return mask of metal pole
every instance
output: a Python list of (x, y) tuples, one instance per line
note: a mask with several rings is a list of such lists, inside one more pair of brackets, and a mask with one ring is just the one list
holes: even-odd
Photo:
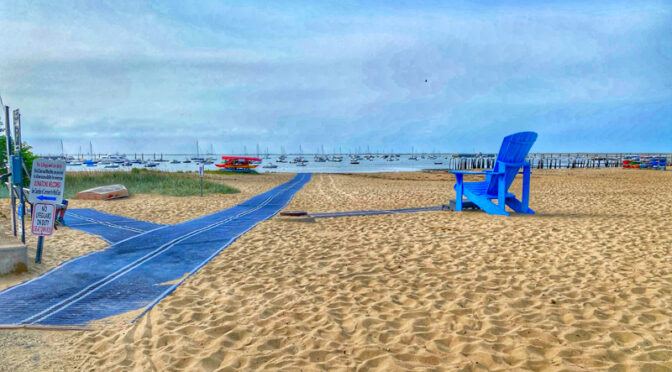
[(200, 184), (200, 197), (204, 196), (203, 195), (203, 182), (204, 168), (204, 164), (200, 164), (199, 166)]
[[(21, 131), (20, 114), (17, 108), (14, 112), (14, 120), (13, 124), (15, 132), (14, 140), (15, 142), (15, 151), (16, 149), (19, 164), (18, 169), (14, 169), (14, 171), (22, 175), (23, 171), (22, 166), (24, 166), (23, 161), (22, 154)], [(23, 177), (20, 177), (20, 182), (18, 186), (21, 208), (20, 207), (21, 229), (21, 239), (23, 244), (25, 244), (25, 201), (23, 189)], [(17, 187), (15, 184), (14, 187)], [(62, 146), (62, 140), (61, 143)]]
[(21, 212), (21, 227), (22, 225), (21, 232), (21, 240), (24, 245), (25, 243), (25, 214), (26, 216), (25, 208), (26, 208), (23, 190), (22, 189), (22, 185), (19, 185), (20, 194)]
[(5, 111), (5, 123), (6, 143), (6, 147), (7, 165), (8, 173), (11, 173), (11, 158), (10, 160), (11, 152), (11, 145), (10, 141), (11, 137), (10, 133), (9, 114), (9, 107), (5, 106), (2, 107)]
[[(9, 106), (5, 106), (5, 122), (6, 140), (7, 164), (8, 172), (11, 173), (13, 169), (11, 154), (12, 154), (11, 147), (11, 132), (9, 118)], [(10, 195), (12, 214), (12, 218), (13, 232), (14, 236), (17, 236), (16, 209), (16, 199), (14, 191), (14, 185), (10, 180), (8, 187)]]
[(37, 250), (36, 254), (35, 263), (40, 264), (42, 259), (43, 244), (44, 238), (43, 236), (39, 236), (38, 239), (37, 246)]

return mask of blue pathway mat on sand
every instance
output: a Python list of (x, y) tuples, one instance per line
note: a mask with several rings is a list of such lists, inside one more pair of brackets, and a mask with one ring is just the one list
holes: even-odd
[(425, 207), (407, 208), (402, 209), (380, 210), (349, 211), (343, 212), (310, 213), (310, 216), (317, 218), (331, 218), (338, 217), (359, 216), (378, 215), (385, 214), (408, 213), (428, 211), (438, 211), (442, 210), (442, 206), (433, 206), (429, 207)]
[(142, 233), (162, 227), (163, 225), (116, 215), (101, 212), (94, 209), (68, 209), (64, 218), (65, 225), (70, 228), (79, 230), (99, 236), (106, 241), (110, 243), (115, 243)]
[[(283, 208), (297, 191), (310, 180), (311, 174), (299, 174), (290, 181), (228, 209), (196, 219), (173, 225), (164, 226), (115, 243), (105, 250), (86, 255), (65, 263), (42, 276), (0, 292), (0, 324), (81, 325), (90, 321), (145, 307), (149, 309), (183, 282), (185, 278), (194, 273), (240, 236), (258, 223), (271, 217)], [(173, 285), (161, 284), (181, 278), (179, 282)]]

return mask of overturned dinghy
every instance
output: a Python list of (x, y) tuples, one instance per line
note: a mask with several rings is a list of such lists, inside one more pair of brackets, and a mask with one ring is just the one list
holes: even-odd
[(75, 195), (75, 199), (92, 200), (107, 200), (121, 198), (130, 196), (127, 190), (124, 185), (118, 184), (116, 185), (110, 185), (98, 187), (86, 190), (80, 192)]

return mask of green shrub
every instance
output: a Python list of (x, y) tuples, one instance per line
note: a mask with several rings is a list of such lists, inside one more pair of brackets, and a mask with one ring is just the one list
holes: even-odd
[[(24, 142), (22, 140), (23, 146), (22, 144), (21, 154), (25, 164), (28, 172), (32, 172), (32, 166), (33, 162), (38, 156), (34, 155), (31, 151), (32, 148)], [(0, 173), (5, 174), (8, 172), (5, 166), (6, 162), (6, 136), (0, 136)], [(29, 186), (29, 175), (23, 170), (23, 175), (22, 180), (25, 187)]]

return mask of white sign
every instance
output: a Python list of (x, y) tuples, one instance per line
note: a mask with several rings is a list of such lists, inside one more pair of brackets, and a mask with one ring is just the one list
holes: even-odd
[(21, 234), (23, 231), (23, 220), (24, 216), (23, 205), (21, 204), (19, 204), (17, 210), (17, 219), (18, 221), (17, 226), (17, 230), (18, 234)]
[(56, 210), (55, 205), (51, 204), (37, 203), (33, 205), (32, 216), (32, 221), (31, 234), (39, 236), (49, 236), (53, 234), (54, 221), (55, 217)]
[(21, 131), (20, 114), (19, 109), (15, 109), (13, 112), (14, 132), (14, 140), (15, 152), (19, 154), (21, 147)]
[(29, 197), (28, 199), (30, 203), (41, 203), (60, 204), (63, 199), (63, 194), (65, 179), (66, 163), (62, 160), (41, 159), (39, 158), (34, 160), (32, 168)]
[(199, 167), (199, 173), (200, 177), (203, 177), (204, 171), (204, 164), (200, 164)]

